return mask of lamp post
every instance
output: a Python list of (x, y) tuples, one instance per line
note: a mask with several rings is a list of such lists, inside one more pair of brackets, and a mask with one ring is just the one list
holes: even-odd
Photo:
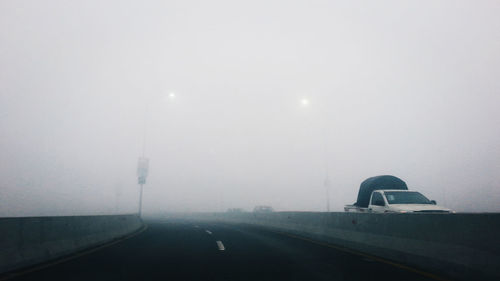
[(328, 152), (327, 141), (326, 128), (323, 128), (323, 134), (324, 154), (325, 175), (324, 185), (326, 192), (326, 208), (327, 212), (330, 212), (330, 187), (331, 183), (329, 177), (329, 169)]
[[(323, 128), (322, 137), (324, 152), (324, 160), (325, 176), (324, 185), (326, 193), (326, 211), (330, 213), (330, 189), (331, 183), (329, 177), (329, 171), (328, 150), (328, 144), (326, 130), (326, 126), (324, 123)], [(308, 107), (310, 104), (310, 100), (307, 98), (302, 98), (300, 101), (301, 106), (304, 107)]]
[(140, 186), (140, 190), (138, 212), (140, 218), (142, 215), (142, 204), (143, 190), (143, 186), (146, 182), (146, 178), (148, 174), (149, 163), (149, 159), (145, 157), (146, 140), (147, 124), (148, 104), (146, 103), (144, 110), (143, 125), (142, 148), (142, 156), (138, 158), (137, 171), (138, 183)]
[(146, 178), (148, 174), (149, 163), (149, 159), (143, 156), (144, 157), (139, 157), (138, 164), (137, 173), (138, 179), (138, 183), (140, 186), (139, 208), (138, 212), (140, 217), (142, 214), (142, 204), (143, 190), (143, 186), (146, 182)]
[[(142, 155), (138, 160), (137, 172), (138, 182), (140, 186), (140, 190), (138, 211), (139, 217), (142, 216), (143, 187), (146, 182), (146, 179), (148, 175), (149, 169), (149, 158), (145, 157), (146, 142), (148, 114), (148, 104), (146, 104), (144, 114), (143, 132)], [(165, 96), (164, 101), (165, 102), (173, 101), (176, 97), (176, 95), (174, 92), (170, 92), (169, 94)]]

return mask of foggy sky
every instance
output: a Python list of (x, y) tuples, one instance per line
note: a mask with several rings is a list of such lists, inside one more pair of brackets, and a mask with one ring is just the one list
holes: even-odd
[[(327, 173), (331, 183), (331, 207), (338, 211), (355, 201), (360, 182), (373, 175), (390, 174), (403, 178), (410, 187), (443, 205), (459, 211), (500, 211), (500, 1), (18, 1), (0, 1), (0, 216), (131, 213), (137, 210), (138, 190), (136, 168), (145, 137), (145, 155), (150, 158), (150, 173), (143, 192), (145, 213), (172, 211), (223, 211), (229, 208), (251, 209), (256, 205), (272, 205), (276, 210), (324, 211), (326, 207), (324, 181)], [(301, 98), (311, 101), (307, 106), (301, 105)]]

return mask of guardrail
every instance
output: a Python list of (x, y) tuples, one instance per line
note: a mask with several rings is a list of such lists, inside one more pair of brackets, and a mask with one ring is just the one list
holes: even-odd
[(141, 220), (137, 215), (104, 215), (102, 216), (77, 216), (41, 217), (0, 218), (0, 273), (10, 271), (43, 262), (104, 243), (131, 233), (144, 226)]
[(252, 224), (325, 242), (411, 266), (431, 272), (463, 280), (500, 280), (500, 214), (394, 214), (348, 213), (291, 212), (277, 212), (275, 213), (215, 213), (177, 214), (167, 215), (167, 217), (186, 218), (209, 221)]

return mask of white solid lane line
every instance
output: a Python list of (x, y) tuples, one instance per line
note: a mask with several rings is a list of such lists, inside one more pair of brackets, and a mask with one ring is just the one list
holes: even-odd
[(207, 234), (208, 233), (210, 235), (212, 235), (212, 232), (208, 230), (205, 230)]
[(216, 241), (218, 248), (220, 251), (224, 251), (225, 249), (225, 248), (222, 242), (220, 241)]

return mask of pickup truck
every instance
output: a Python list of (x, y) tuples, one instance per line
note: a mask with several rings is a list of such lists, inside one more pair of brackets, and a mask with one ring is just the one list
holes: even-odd
[(361, 184), (357, 202), (352, 205), (346, 205), (343, 209), (347, 212), (362, 212), (385, 213), (453, 213), (453, 211), (447, 208), (436, 205), (435, 200), (430, 200), (420, 193), (416, 191), (408, 190), (406, 183), (400, 179), (393, 176), (386, 175), (369, 178)]

